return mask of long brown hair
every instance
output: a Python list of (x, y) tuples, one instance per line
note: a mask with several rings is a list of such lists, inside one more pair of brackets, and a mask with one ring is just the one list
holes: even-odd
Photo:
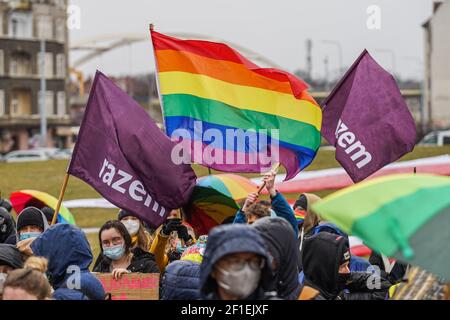
[(303, 223), (304, 232), (307, 233), (313, 228), (318, 225), (321, 220), (319, 216), (311, 209), (311, 205), (320, 200), (321, 200), (321, 198), (314, 194), (304, 193), (304, 194), (307, 199), (307, 205), (306, 212), (307, 210), (306, 216)]
[(142, 222), (139, 220), (140, 227), (139, 228), (137, 236), (137, 246), (144, 251), (148, 252), (150, 249), (153, 239), (152, 235), (146, 230)]

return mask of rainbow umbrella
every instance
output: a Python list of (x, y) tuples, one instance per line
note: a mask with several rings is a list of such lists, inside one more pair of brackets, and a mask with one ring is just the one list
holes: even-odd
[[(58, 200), (54, 197), (44, 192), (33, 190), (20, 190), (22, 191), (13, 192), (10, 197), (11, 204), (18, 215), (26, 207), (32, 206), (36, 207), (40, 209), (47, 206), (55, 210), (57, 205)], [(62, 204), (57, 218), (57, 223), (67, 223), (75, 225), (75, 220), (73, 216), (69, 210), (65, 207)]]
[(421, 267), (450, 281), (450, 251), (448, 247), (450, 240), (450, 178), (441, 176), (400, 174), (377, 178), (357, 184), (337, 192), (312, 205), (312, 209), (322, 217), (330, 222), (334, 223), (344, 231), (362, 239), (367, 246), (386, 255)]
[(208, 234), (209, 230), (215, 226), (222, 223), (228, 217), (234, 216), (239, 208), (238, 202), (245, 199), (250, 192), (257, 192), (258, 186), (246, 178), (235, 174), (219, 174), (206, 176), (198, 179), (195, 187), (189, 202), (184, 209), (186, 219), (193, 227), (198, 235)]

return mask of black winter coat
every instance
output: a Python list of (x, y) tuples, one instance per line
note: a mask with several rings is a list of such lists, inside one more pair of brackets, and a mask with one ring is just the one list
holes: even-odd
[[(154, 255), (148, 252), (143, 251), (141, 248), (137, 247), (132, 250), (133, 256), (130, 264), (127, 268), (130, 272), (137, 273), (161, 273), (156, 263)], [(98, 257), (93, 269), (94, 272), (106, 273), (110, 273), (111, 260), (102, 254), (101, 253)]]

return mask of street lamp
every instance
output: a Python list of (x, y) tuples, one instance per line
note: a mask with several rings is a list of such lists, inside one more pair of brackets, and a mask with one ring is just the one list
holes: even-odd
[(43, 36), (40, 41), (40, 87), (40, 125), (41, 143), (41, 147), (44, 148), (46, 147), (47, 133), (47, 126), (46, 103), (46, 69), (45, 60), (46, 44)]
[(343, 53), (341, 44), (339, 41), (331, 40), (322, 40), (322, 43), (336, 46), (338, 50), (339, 66), (339, 74), (340, 76), (343, 71)]

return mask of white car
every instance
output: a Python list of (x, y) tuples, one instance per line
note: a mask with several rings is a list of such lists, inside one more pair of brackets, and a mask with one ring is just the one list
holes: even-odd
[(50, 159), (50, 157), (47, 151), (43, 150), (19, 150), (17, 151), (13, 151), (4, 156), (3, 161), (8, 163), (15, 162), (19, 162), (40, 161), (45, 161)]
[(424, 137), (420, 142), (421, 145), (439, 146), (448, 145), (450, 144), (450, 130), (447, 130), (443, 131), (435, 131), (431, 132)]
[(70, 149), (58, 149), (52, 156), (53, 159), (66, 160), (70, 159), (72, 154), (72, 150)]

